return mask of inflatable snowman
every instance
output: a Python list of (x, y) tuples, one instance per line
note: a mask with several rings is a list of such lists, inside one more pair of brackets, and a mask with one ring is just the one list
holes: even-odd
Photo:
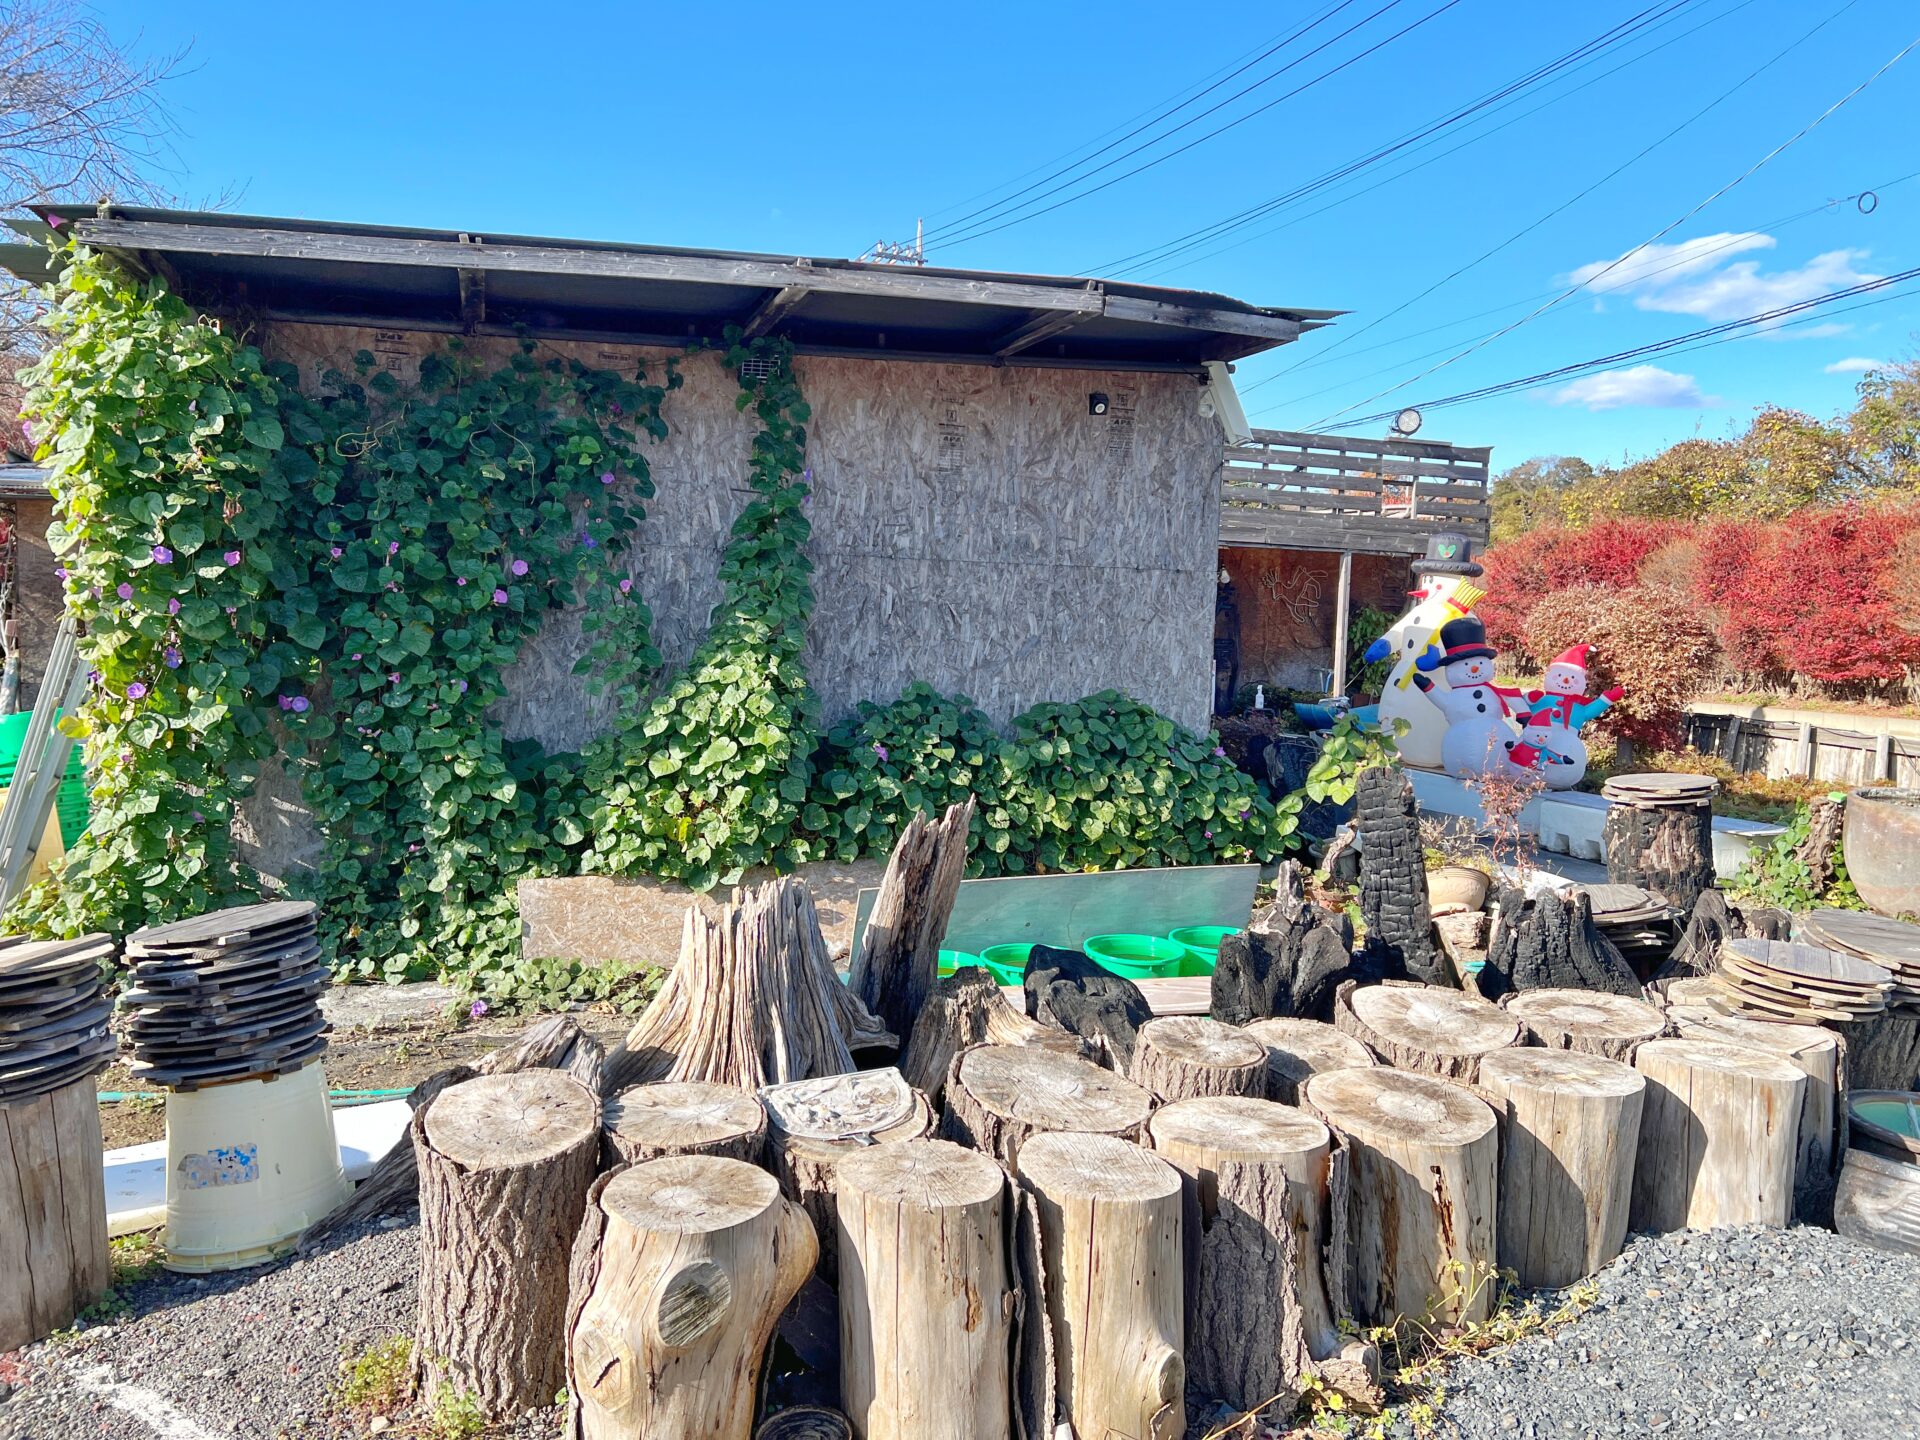
[[(1440, 768), (1462, 779), (1515, 772), (1519, 768), (1511, 753), (1521, 737), (1509, 713), (1508, 695), (1494, 685), (1495, 650), (1487, 643), (1485, 627), (1476, 617), (1467, 616), (1444, 623), (1435, 642), (1417, 663), (1411, 683), (1445, 721), (1440, 754)], [(1427, 672), (1438, 669), (1444, 677), (1444, 685), (1436, 684)]]
[(1589, 753), (1578, 731), (1617, 703), (1624, 693), (1619, 687), (1610, 688), (1595, 699), (1586, 699), (1588, 644), (1572, 646), (1547, 667), (1542, 689), (1525, 693), (1531, 709), (1524, 722), (1523, 742), (1527, 753), (1516, 749), (1515, 756), (1539, 769), (1551, 789), (1568, 789), (1577, 785), (1586, 773)]
[(1471, 559), (1471, 541), (1465, 536), (1443, 533), (1430, 537), (1426, 556), (1411, 565), (1417, 587), (1408, 593), (1414, 603), (1364, 654), (1366, 664), (1395, 658), (1378, 709), (1381, 730), (1392, 735), (1398, 729), (1396, 744), (1402, 763), (1434, 770), (1442, 767), (1442, 744), (1449, 723), (1440, 710), (1421, 697), (1414, 684), (1417, 663), (1427, 654), (1444, 624), (1466, 617), (1483, 592), (1469, 582), (1483, 574), (1483, 568)]

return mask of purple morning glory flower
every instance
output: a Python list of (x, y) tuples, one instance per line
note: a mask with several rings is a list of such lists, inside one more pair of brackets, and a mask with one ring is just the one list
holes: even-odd
[(294, 696), (291, 701), (289, 708), (295, 713), (304, 713), (310, 709), (310, 702), (306, 696)]
[(34, 438), (34, 426), (32, 420), (21, 420), (21, 429), (24, 436), (31, 442)]
[(204, 821), (204, 815), (198, 809), (191, 812), (191, 818), (194, 823), (200, 823)]
[(475, 1019), (483, 1018), (489, 1011), (488, 1003), (481, 999), (475, 999), (470, 1006), (470, 1016)]
[(181, 653), (177, 648), (170, 646), (163, 650), (163, 661), (169, 669), (178, 669), (182, 662)]
[(390, 682), (397, 685), (401, 682), (401, 676), (399, 672), (392, 672), (389, 676)]
[(50, 227), (56, 230), (67, 223), (64, 217), (50, 213), (47, 218)]
[(102, 678), (102, 673), (96, 669), (90, 669), (87, 677), (90, 684), (98, 684)]
[(876, 741), (872, 746), (873, 751), (882, 763), (888, 761), (890, 752), (885, 746)]
[(461, 587), (465, 587), (468, 583), (467, 577), (456, 577), (456, 586)]
[(631, 578), (623, 578), (619, 583), (618, 587), (621, 593), (625, 594), (631, 592), (633, 584)]
[(332, 546), (329, 551), (330, 557), (336, 559), (342, 558), (343, 553), (342, 546)]
[(116, 587), (116, 594), (123, 600), (130, 600), (133, 595), (133, 589), (129, 582), (123, 582)]
[(397, 591), (399, 587), (397, 582), (388, 582), (385, 588), (388, 592), (392, 592)]
[(225, 564), (229, 567), (237, 566), (241, 560), (241, 553), (238, 549), (225, 552), (223, 557)]
[(460, 693), (466, 693), (468, 689), (468, 682), (464, 679), (457, 680), (457, 688)]
[(167, 609), (169, 615), (178, 615), (182, 606), (177, 598), (170, 598), (168, 602)]
[(592, 537), (590, 533), (583, 532), (580, 537), (580, 544), (585, 548), (592, 549), (597, 547), (598, 542)]
[(524, 577), (529, 571), (529, 563), (522, 559), (514, 559), (510, 565), (510, 572), (516, 577)]
[(1240, 820), (1245, 820), (1249, 817), (1251, 813), (1250, 809), (1243, 809), (1239, 814)]
[(224, 612), (231, 616), (237, 613), (237, 607), (231, 606), (226, 606)]
[(504, 605), (508, 603), (509, 596), (507, 591), (501, 588), (497, 588), (493, 591), (492, 600), (495, 605)]
[(174, 557), (174, 552), (163, 544), (157, 544), (152, 547), (151, 554), (153, 560), (157, 563), (163, 564), (170, 563)]
[(1226, 755), (1224, 748), (1216, 746), (1212, 752), (1214, 757), (1223, 759)]
[(388, 552), (390, 556), (397, 554), (401, 544), (397, 541), (389, 542)]
[(56, 574), (60, 579), (64, 580), (69, 578), (69, 570), (65, 566), (56, 567)]
[(1212, 830), (1207, 830), (1203, 832), (1206, 839), (1210, 840), (1214, 839)]
[(148, 692), (148, 688), (144, 683), (136, 681), (128, 685), (125, 692), (128, 699), (137, 700), (145, 697)]
[(616, 479), (615, 475), (611, 471), (600, 474), (600, 483), (604, 486), (610, 486), (614, 484)]
[(280, 695), (276, 697), (278, 708), (285, 712), (290, 709), (290, 698), (285, 695)]
[(613, 402), (610, 407), (611, 414), (617, 417), (623, 415), (623, 407), (617, 402)]

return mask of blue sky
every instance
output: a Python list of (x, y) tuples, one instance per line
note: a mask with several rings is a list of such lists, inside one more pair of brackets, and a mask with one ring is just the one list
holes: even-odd
[[(876, 239), (906, 239), (924, 216), (934, 263), (1014, 271), (1109, 275), (1223, 292), (1259, 303), (1351, 309), (1337, 325), (1239, 369), (1255, 424), (1300, 428), (1538, 373), (1920, 265), (1920, 177), (1892, 183), (1920, 168), (1920, 49), (1691, 219), (1682, 220), (1920, 36), (1913, 0), (1664, 0), (1622, 44), (1495, 109), (1167, 260), (1116, 266), (1364, 158), (1643, 14), (1654, 0), (1571, 5), (1518, 0), (1322, 0), (1173, 7), (1160, 3), (808, 9), (768, 5), (377, 5), (145, 4), (100, 0), (102, 19), (149, 51), (191, 46), (187, 71), (171, 85), (181, 194), (253, 213), (826, 255), (856, 255)], [(1768, 401), (1830, 415), (1848, 407), (1860, 365), (1920, 353), (1920, 284), (1906, 283), (1885, 304), (1429, 415), (1423, 435), (1494, 446), (1496, 468), (1548, 451), (1618, 462), (1695, 434), (1723, 435)], [(1020, 209), (967, 218), (1012, 190), (1044, 181), (1016, 200), (1051, 206), (1235, 120), (1234, 127), (1092, 195), (982, 234)], [(1413, 384), (1394, 388), (1597, 273), (1577, 295)], [(1193, 103), (1054, 180), (1050, 174), (1219, 80)], [(1191, 119), (1186, 128), (1057, 193), (1043, 194)]]

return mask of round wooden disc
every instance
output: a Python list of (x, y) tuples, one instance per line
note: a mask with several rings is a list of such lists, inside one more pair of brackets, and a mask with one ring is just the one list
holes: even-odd
[(1329, 1125), (1366, 1143), (1399, 1143), (1414, 1141), (1429, 1145), (1464, 1146), (1487, 1134), (1497, 1123), (1492, 1109), (1464, 1087), (1427, 1076), (1384, 1068), (1342, 1070), (1315, 1076), (1306, 1083), (1306, 1099)]
[(989, 1201), (1000, 1193), (1006, 1177), (997, 1162), (979, 1151), (941, 1140), (921, 1139), (863, 1149), (841, 1159), (834, 1167), (835, 1190), (890, 1201), (905, 1201), (928, 1210), (965, 1207)]
[(1887, 968), (1844, 951), (1806, 944), (1758, 939), (1730, 939), (1724, 942), (1720, 953), (1750, 968), (1826, 988), (1849, 991), (1890, 985), (1894, 976)]
[(1050, 1132), (1034, 1136), (1023, 1145), (1018, 1156), (1018, 1170), (1023, 1179), (1048, 1197), (1116, 1201), (1154, 1200), (1177, 1194), (1182, 1184), (1178, 1170), (1142, 1147), (1110, 1136), (1070, 1132)]
[(430, 1103), (424, 1124), (427, 1139), (437, 1153), (468, 1169), (506, 1168), (535, 1164), (559, 1154), (599, 1131), (599, 1105), (591, 1093), (560, 1071), (544, 1068), (513, 1073), (481, 1076), (447, 1088)]
[(1612, 993), (1570, 989), (1540, 989), (1518, 993), (1507, 1000), (1505, 1010), (1533, 1028), (1594, 1040), (1650, 1039), (1659, 1036), (1665, 1028), (1664, 1018), (1658, 1008), (1644, 1001)]
[(1037, 1047), (986, 1045), (968, 1050), (959, 1063), (958, 1077), (968, 1094), (989, 1111), (1048, 1130), (1118, 1133), (1145, 1123), (1154, 1103), (1149, 1091), (1076, 1056)]
[(1789, 1058), (1814, 1055), (1836, 1050), (1839, 1042), (1835, 1033), (1820, 1025), (1774, 1022), (1746, 1016), (1729, 1016), (1706, 1008), (1675, 1005), (1668, 1013), (1679, 1031), (1679, 1038), (1716, 1040), (1772, 1052)]
[(1353, 1015), (1383, 1040), (1434, 1054), (1466, 1056), (1482, 1055), (1513, 1045), (1521, 1034), (1518, 1020), (1484, 999), (1464, 992), (1432, 986), (1373, 985), (1355, 988), (1347, 999)]
[(1147, 1021), (1138, 1032), (1139, 1042), (1150, 1040), (1155, 1050), (1171, 1058), (1198, 1065), (1230, 1069), (1261, 1064), (1267, 1058), (1264, 1044), (1244, 1031), (1204, 1016), (1166, 1016)]
[(1148, 1128), (1157, 1149), (1176, 1144), (1204, 1150), (1223, 1160), (1254, 1162), (1277, 1160), (1329, 1146), (1330, 1134), (1323, 1122), (1296, 1108), (1271, 1101), (1244, 1097), (1197, 1097), (1171, 1103), (1154, 1113)]
[(1867, 912), (1822, 908), (1807, 913), (1796, 925), (1796, 934), (1806, 930), (1810, 939), (1844, 949), (1880, 962), (1920, 968), (1920, 925)]
[(1482, 1063), (1479, 1078), (1482, 1087), (1503, 1095), (1508, 1089), (1576, 1095), (1626, 1095), (1644, 1089), (1645, 1078), (1625, 1063), (1582, 1052), (1536, 1048), (1516, 1048), (1488, 1056)]
[(1243, 1029), (1266, 1047), (1270, 1075), (1297, 1086), (1315, 1074), (1347, 1068), (1370, 1068), (1378, 1063), (1363, 1043), (1322, 1021), (1294, 1018), (1272, 1018), (1252, 1022)]
[(662, 1152), (694, 1149), (758, 1131), (766, 1119), (761, 1104), (753, 1095), (733, 1087), (705, 1082), (666, 1082), (630, 1087), (606, 1104), (603, 1123), (607, 1130)]
[(643, 1232), (706, 1234), (733, 1228), (764, 1212), (778, 1197), (778, 1185), (770, 1173), (744, 1162), (713, 1156), (671, 1156), (626, 1168), (606, 1184), (600, 1199), (601, 1210)]
[(1804, 1075), (1799, 1068), (1778, 1055), (1746, 1046), (1713, 1040), (1665, 1039), (1646, 1042), (1635, 1054), (1635, 1068), (1646, 1070), (1649, 1062), (1692, 1069), (1707, 1069), (1769, 1081), (1791, 1081)]

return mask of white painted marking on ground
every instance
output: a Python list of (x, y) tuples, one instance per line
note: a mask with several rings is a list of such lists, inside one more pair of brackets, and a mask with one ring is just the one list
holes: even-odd
[(223, 1440), (219, 1436), (180, 1409), (168, 1398), (151, 1389), (116, 1379), (108, 1366), (97, 1366), (74, 1372), (73, 1379), (80, 1388), (100, 1398), (147, 1426), (155, 1440)]

